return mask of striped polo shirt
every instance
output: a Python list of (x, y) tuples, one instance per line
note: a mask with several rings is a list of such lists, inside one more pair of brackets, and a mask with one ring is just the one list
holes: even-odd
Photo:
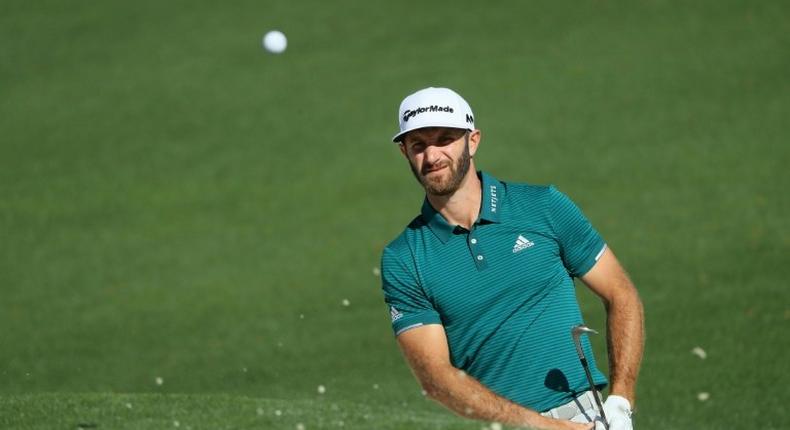
[[(607, 245), (573, 201), (554, 187), (502, 182), (485, 173), (479, 172), (482, 183), (482, 201), (480, 215), (470, 230), (449, 223), (425, 200), (421, 212), (383, 252), (381, 267), (384, 297), (390, 312), (395, 335), (424, 324), (442, 324), (446, 333), (452, 365), (474, 377), (494, 392), (516, 403), (537, 411), (545, 411), (566, 403), (589, 388), (571, 337), (571, 328), (583, 322), (572, 279), (584, 275), (601, 256)], [(607, 383), (605, 376), (598, 370), (586, 335), (581, 341), (596, 384), (601, 390)]]

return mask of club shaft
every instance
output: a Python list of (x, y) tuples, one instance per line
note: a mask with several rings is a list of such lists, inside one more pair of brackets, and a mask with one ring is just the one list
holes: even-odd
[(585, 355), (580, 340), (581, 331), (576, 330), (583, 327), (588, 332), (597, 333), (594, 331), (590, 330), (584, 326), (578, 326), (572, 330), (572, 337), (577, 350), (578, 355), (583, 368), (596, 404), (605, 428), (607, 430), (610, 428), (596, 387)]
[(582, 356), (580, 360), (583, 367), (594, 398), (597, 406), (605, 427), (608, 430), (609, 426), (600, 398), (588, 365), (586, 358)]

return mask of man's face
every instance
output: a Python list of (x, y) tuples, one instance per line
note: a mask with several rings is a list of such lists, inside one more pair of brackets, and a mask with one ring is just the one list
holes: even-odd
[(449, 195), (457, 191), (470, 168), (471, 160), (468, 131), (462, 129), (435, 127), (430, 127), (412, 131), (405, 135), (401, 144), (401, 150), (408, 160), (413, 174), (429, 194), (442, 196)]

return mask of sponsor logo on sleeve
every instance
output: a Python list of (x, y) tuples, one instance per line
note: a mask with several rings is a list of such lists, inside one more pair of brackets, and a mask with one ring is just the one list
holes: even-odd
[(390, 306), (390, 310), (391, 318), (393, 323), (402, 318), (404, 314), (397, 310), (394, 306)]

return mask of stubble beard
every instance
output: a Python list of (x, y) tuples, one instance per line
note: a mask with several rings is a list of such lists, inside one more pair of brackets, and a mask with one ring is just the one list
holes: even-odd
[(428, 194), (439, 196), (447, 196), (456, 192), (460, 187), (469, 170), (471, 163), (471, 156), (469, 150), (469, 143), (467, 139), (461, 155), (454, 164), (451, 163), (447, 166), (450, 171), (450, 175), (446, 178), (442, 175), (436, 175), (430, 178), (422, 172), (410, 161), (409, 163), (414, 176), (423, 187)]

